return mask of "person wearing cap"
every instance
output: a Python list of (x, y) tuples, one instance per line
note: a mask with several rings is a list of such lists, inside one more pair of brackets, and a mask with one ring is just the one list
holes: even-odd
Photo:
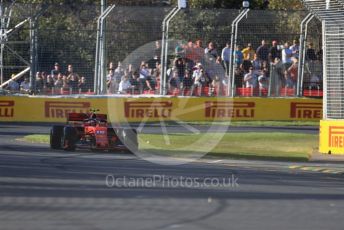
[(57, 78), (57, 76), (61, 71), (60, 72), (60, 67), (59, 63), (56, 62), (54, 65), (54, 67), (51, 71), (51, 75), (54, 76), (56, 76)]
[(250, 43), (248, 43), (247, 47), (242, 50), (243, 55), (243, 59), (245, 60), (252, 61), (254, 58), (255, 52), (253, 48), (252, 49), (252, 44)]
[(281, 51), (278, 47), (278, 42), (275, 40), (272, 41), (272, 46), (269, 50), (269, 62), (272, 63), (274, 62), (276, 58), (282, 59), (281, 58)]
[(204, 68), (201, 63), (198, 63), (197, 65), (197, 69), (194, 70), (193, 75), (193, 79), (194, 83), (191, 90), (191, 93), (193, 93), (195, 88), (197, 88), (198, 94), (199, 95), (203, 94), (202, 93), (202, 89), (210, 82), (210, 80)]

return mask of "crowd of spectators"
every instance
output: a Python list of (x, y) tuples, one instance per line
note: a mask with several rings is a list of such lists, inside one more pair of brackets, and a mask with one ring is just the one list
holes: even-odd
[[(270, 76), (274, 76), (275, 87), (295, 89), (297, 82), (298, 74), (299, 44), (297, 40), (293, 41), (292, 46), (286, 41), (282, 46), (275, 39), (271, 43), (270, 48), (264, 39), (261, 44), (255, 51), (249, 42), (243, 50), (239, 45), (234, 52), (235, 74), (235, 87), (243, 87), (263, 90), (267, 90), (269, 85)], [(317, 54), (315, 51), (312, 44), (309, 44), (305, 56), (308, 63), (314, 63), (316, 60), (321, 61), (321, 50)], [(270, 71), (274, 71), (272, 75), (270, 75)], [(223, 51), (224, 54), (226, 52), (226, 48)], [(311, 74), (312, 70), (308, 69)]]
[[(187, 96), (223, 96), (227, 94), (231, 58), (233, 58), (234, 74), (234, 83), (236, 88), (244, 88), (268, 90), (272, 70), (276, 79), (273, 83), (278, 82), (278, 87), (294, 89), (297, 83), (299, 51), (299, 45), (296, 39), (290, 46), (288, 42), (280, 45), (277, 40), (272, 41), (270, 47), (265, 40), (261, 40), (261, 45), (255, 49), (250, 42), (243, 48), (238, 44), (232, 52), (230, 43), (227, 43), (219, 52), (215, 42), (211, 41), (204, 48), (201, 40), (190, 41), (185, 44), (176, 44), (174, 55), (169, 55), (168, 67), (165, 80), (167, 94)], [(108, 73), (106, 77), (108, 94), (159, 94), (161, 83), (161, 66), (160, 61), (161, 49), (160, 42), (157, 40), (151, 59), (143, 61), (136, 67), (132, 64), (124, 67), (120, 61), (116, 66), (113, 62), (109, 62)], [(92, 84), (86, 84), (85, 76), (80, 76), (73, 70), (73, 66), (69, 64), (65, 73), (62, 72), (59, 63), (55, 64), (49, 75), (45, 72), (37, 72), (35, 79), (35, 94), (68, 94), (91, 93)], [(13, 92), (30, 93), (32, 89), (28, 77), (24, 77), (24, 80), (19, 83), (12, 77), (6, 88)], [(321, 51), (316, 52), (311, 42), (306, 49), (306, 59), (310, 64), (308, 69), (311, 73), (317, 61), (321, 61), (322, 55)], [(319, 77), (312, 81), (320, 81)]]
[[(169, 57), (169, 67), (166, 72), (166, 84), (168, 93), (178, 95), (186, 95), (190, 96), (195, 95), (210, 95), (215, 93), (222, 94), (225, 77), (225, 73), (221, 57), (217, 52), (214, 43), (210, 42), (206, 48), (203, 48), (201, 40), (197, 40), (194, 44), (191, 40), (186, 44), (178, 44), (175, 48), (175, 55)], [(156, 45), (153, 58), (147, 61), (142, 61), (136, 70), (131, 64), (125, 69), (120, 61), (115, 69), (112, 62), (109, 67), (109, 72), (107, 77), (108, 93), (118, 93), (123, 94), (132, 93), (136, 94), (149, 93), (158, 93), (161, 85), (161, 71), (160, 56), (161, 50), (159, 42), (156, 42)], [(209, 88), (207, 92), (204, 91), (205, 88)]]
[(129, 65), (125, 70), (120, 61), (115, 69), (112, 61), (109, 66), (109, 72), (107, 76), (107, 86), (109, 94), (142, 94), (147, 91), (153, 94), (157, 92), (157, 79), (160, 79), (160, 63), (156, 62), (155, 68), (149, 68), (149, 64), (143, 61), (138, 68), (134, 70), (133, 65)]
[(33, 94), (70, 94), (85, 93), (90, 91), (90, 85), (86, 85), (86, 80), (84, 76), (79, 76), (73, 69), (73, 65), (69, 64), (65, 73), (62, 72), (59, 63), (55, 63), (54, 68), (50, 71), (50, 75), (45, 72), (37, 72), (35, 77), (34, 88), (33, 90), (28, 77), (24, 77), (24, 79), (20, 83), (15, 80), (13, 74), (6, 88), (12, 92), (28, 93)]
[[(228, 85), (229, 67), (231, 58), (233, 58), (235, 87), (240, 88), (247, 88), (263, 90), (267, 90), (270, 82), (270, 72), (274, 70), (275, 82), (279, 82), (277, 87), (295, 89), (297, 83), (299, 52), (299, 45), (297, 40), (294, 40), (291, 46), (287, 41), (283, 45), (274, 40), (272, 41), (270, 47), (265, 40), (261, 40), (261, 45), (254, 49), (250, 42), (243, 49), (239, 44), (232, 53), (230, 43), (227, 43), (225, 47), (218, 51), (214, 41), (210, 41), (204, 49), (202, 40), (190, 41), (185, 44), (178, 44), (175, 48), (175, 52), (173, 57), (169, 56), (169, 67), (166, 74), (167, 93), (177, 95), (197, 96), (226, 95), (226, 89)], [(156, 45), (153, 58), (148, 61), (142, 61), (137, 70), (131, 64), (125, 69), (120, 61), (115, 68), (113, 63), (110, 63), (107, 79), (108, 93), (113, 94), (115, 93), (126, 94), (158, 93), (161, 84), (160, 71), (160, 55), (161, 51), (159, 41)], [(313, 49), (313, 44), (310, 43), (306, 51), (306, 60), (311, 63), (315, 63), (315, 61), (321, 61), (322, 56), (321, 51), (317, 52)]]

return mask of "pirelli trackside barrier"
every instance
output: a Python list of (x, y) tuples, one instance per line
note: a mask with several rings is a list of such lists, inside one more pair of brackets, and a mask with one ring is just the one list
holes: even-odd
[(98, 98), (94, 97), (88, 98), (51, 98), (2, 96), (0, 99), (0, 122), (10, 121), (21, 122), (64, 122), (69, 112), (87, 112), (91, 108), (99, 108), (101, 113), (108, 113), (112, 122), (123, 122), (176, 121), (215, 121), (238, 120), (302, 120), (317, 121), (322, 118), (322, 99), (264, 98), (156, 98)]
[(321, 153), (332, 154), (337, 154), (344, 155), (344, 121), (332, 120), (321, 120), (320, 123), (320, 141), (319, 150)]

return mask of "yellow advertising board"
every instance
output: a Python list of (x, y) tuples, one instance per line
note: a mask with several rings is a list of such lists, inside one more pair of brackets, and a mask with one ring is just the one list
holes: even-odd
[(116, 97), (102, 98), (93, 97), (87, 98), (54, 98), (32, 97), (16, 97), (2, 96), (0, 99), (0, 121), (33, 122), (66, 122), (66, 115), (70, 112), (87, 112), (91, 108), (99, 109), (101, 113), (106, 113), (112, 122), (129, 122), (172, 121), (213, 121), (248, 120), (252, 121), (257, 120), (300, 120), (319, 121), (322, 117), (322, 99), (278, 98), (187, 98), (178, 98), (174, 97), (170, 98), (114, 98)]
[(326, 120), (321, 120), (320, 123), (320, 133), (319, 150), (321, 153), (330, 154), (343, 154), (344, 156), (344, 121)]

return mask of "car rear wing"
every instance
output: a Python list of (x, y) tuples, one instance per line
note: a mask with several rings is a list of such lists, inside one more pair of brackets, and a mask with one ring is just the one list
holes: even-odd
[[(90, 114), (82, 113), (68, 113), (68, 116), (67, 121), (70, 122), (70, 121), (75, 122), (81, 122), (85, 121), (85, 120), (90, 118)], [(96, 119), (101, 120), (102, 120), (106, 121), (107, 119), (107, 115), (105, 114), (96, 114)]]
[(97, 119), (104, 121), (107, 121), (107, 115), (105, 114), (96, 114)]
[(85, 113), (68, 113), (67, 121), (78, 121), (80, 122), (85, 121), (83, 120), (90, 118), (88, 117), (90, 116)]

